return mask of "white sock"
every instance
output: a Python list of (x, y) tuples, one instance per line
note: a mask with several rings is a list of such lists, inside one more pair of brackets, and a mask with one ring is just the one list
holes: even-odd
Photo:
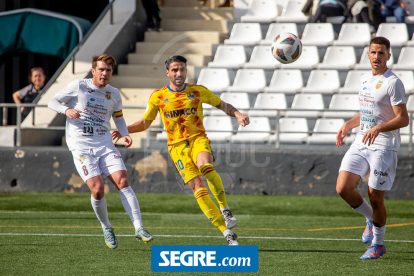
[(107, 228), (111, 228), (111, 225), (109, 221), (107, 207), (107, 203), (105, 197), (104, 197), (100, 200), (95, 200), (91, 194), (91, 203), (97, 217), (101, 224), (103, 229)]
[(130, 186), (127, 187), (119, 191), (121, 198), (121, 200), (125, 210), (128, 214), (135, 228), (136, 231), (144, 225), (142, 225), (140, 208), (138, 201), (134, 192)]
[(373, 212), (372, 208), (365, 199), (363, 199), (363, 203), (359, 206), (357, 208), (353, 208), (355, 211), (363, 215), (369, 220), (373, 220)]
[(373, 229), (373, 231), (374, 237), (372, 241), (372, 244), (375, 244), (384, 245), (384, 237), (386, 229), (386, 225), (385, 225), (381, 227), (376, 227), (374, 224)]
[(222, 212), (226, 210), (230, 210), (229, 206), (227, 205), (226, 207), (222, 208), (220, 206), (220, 211)]
[(225, 238), (228, 234), (233, 234), (233, 232), (229, 229), (227, 229), (223, 231), (223, 234)]

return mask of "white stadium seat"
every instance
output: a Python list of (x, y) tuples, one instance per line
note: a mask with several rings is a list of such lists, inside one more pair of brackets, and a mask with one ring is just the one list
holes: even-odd
[(260, 44), (263, 45), (271, 45), (272, 43), (279, 34), (286, 32), (292, 33), (296, 35), (298, 35), (297, 26), (295, 23), (271, 23), (269, 27), (266, 36), (264, 40), (261, 40)]
[(343, 142), (348, 145), (351, 145), (355, 139), (356, 137), (356, 135), (359, 131), (359, 126), (354, 128), (348, 132), (348, 136), (344, 138)]
[(302, 88), (302, 92), (307, 93), (316, 93), (331, 94), (337, 92), (340, 86), (339, 74), (337, 70), (313, 70), (310, 74), (306, 87)]
[[(405, 127), (400, 129), (401, 140), (401, 144), (408, 144), (409, 142), (409, 126), (407, 126)], [(414, 143), (414, 125), (413, 123), (412, 130), (412, 140)]]
[(282, 23), (305, 23), (309, 21), (309, 17), (303, 14), (302, 10), (307, 1), (305, 0), (286, 0), (281, 14), (279, 17), (277, 17), (276, 21)]
[(157, 141), (167, 141), (168, 137), (167, 139), (167, 134), (165, 130), (164, 129), (161, 133), (157, 133), (156, 137)]
[(323, 117), (326, 118), (344, 118), (348, 119), (352, 118), (357, 115), (357, 114), (359, 110), (359, 105), (358, 94), (336, 94), (338, 95), (333, 95), (329, 107), (330, 110), (355, 110), (355, 112), (345, 112), (347, 111), (340, 112), (326, 111), (323, 113)]
[(376, 36), (380, 36), (385, 37), (390, 40), (392, 46), (404, 46), (408, 40), (408, 34), (407, 25), (404, 23), (382, 23), (378, 28), (378, 30), (376, 34)]
[(318, 48), (315, 46), (303, 46), (302, 49), (302, 53), (299, 59), (298, 58), (295, 62), (288, 64), (282, 64), (281, 67), (283, 69), (298, 69), (307, 70), (316, 68), (319, 63), (319, 57)]
[[(231, 118), (228, 116), (210, 116), (204, 118), (204, 122), (203, 122), (206, 132), (208, 138), (212, 141), (229, 141), (232, 135), (232, 125)], [(226, 131), (224, 132), (213, 132), (215, 131)]]
[(280, 68), (281, 63), (277, 61), (273, 56), (271, 52), (271, 48), (268, 46), (255, 46), (254, 48), (249, 62), (245, 64), (244, 68), (256, 68), (271, 69)]
[(251, 117), (250, 120), (250, 124), (244, 127), (239, 126), (238, 133), (232, 136), (231, 141), (234, 142), (268, 142), (270, 135), (269, 130), (270, 132), (270, 125), (268, 117)]
[(233, 85), (228, 88), (228, 92), (240, 92), (257, 93), (263, 91), (266, 86), (266, 82), (265, 73), (263, 69), (238, 69)]
[(351, 69), (355, 66), (356, 62), (356, 57), (354, 47), (350, 46), (331, 46), (328, 47), (323, 60), (321, 64), (317, 65), (319, 69), (328, 69), (347, 70)]
[(393, 71), (394, 74), (403, 82), (406, 94), (410, 94), (414, 92), (414, 76), (413, 71), (409, 71), (408, 70), (404, 71)]
[(300, 92), (303, 87), (303, 81), (302, 74), (300, 70), (275, 70), (270, 83), (269, 87), (265, 87), (264, 92), (276, 93), (295, 94), (298, 92)]
[(355, 70), (350, 70), (347, 75), (344, 86), (345, 87), (339, 88), (339, 93), (359, 93), (360, 87), (361, 89), (361, 84), (360, 79), (362, 75), (367, 74), (371, 74), (371, 70), (359, 70), (361, 71)]
[(297, 117), (314, 118), (321, 117), (322, 111), (300, 111), (300, 109), (316, 109), (314, 110), (324, 109), (324, 104), (322, 94), (296, 94), (293, 100), (291, 110), (285, 112), (285, 117)]
[[(313, 130), (313, 134), (307, 139), (308, 144), (333, 144), (333, 146), (336, 142), (336, 137), (337, 133), (339, 130), (343, 125), (345, 121), (342, 119), (318, 119)], [(323, 133), (319, 133), (322, 132), (331, 132), (331, 134)]]
[[(364, 48), (359, 64), (356, 64), (355, 67), (356, 70), (369, 70), (371, 69), (371, 65), (367, 54), (368, 54), (369, 46), (368, 46)], [(389, 60), (387, 62), (387, 67), (390, 68), (391, 68), (394, 63), (394, 58), (392, 54), (391, 55), (391, 56)], [(390, 51), (392, 53), (391, 48)]]
[[(254, 106), (254, 108), (259, 109), (271, 109), (269, 110), (251, 110), (248, 112), (248, 116), (259, 116), (276, 117), (277, 115), (277, 111), (273, 109), (286, 109), (287, 107), (285, 94), (281, 93), (260, 93), (257, 97)], [(283, 116), (285, 112), (281, 111), (280, 113), (279, 111), (279, 116)]]
[(206, 87), (213, 92), (220, 92), (227, 91), (227, 90), (230, 85), (230, 81), (229, 76), (228, 69), (224, 68), (203, 68), (200, 72), (200, 74), (197, 81), (197, 84), (202, 85)]
[(369, 44), (371, 39), (370, 27), (368, 23), (344, 23), (341, 28), (338, 38), (338, 40), (333, 41), (333, 45), (342, 46), (364, 46)]
[(407, 106), (407, 110), (412, 111), (414, 111), (414, 95), (410, 95), (408, 98), (406, 106)]
[(229, 39), (224, 40), (224, 44), (231, 45), (255, 45), (259, 43), (262, 39), (262, 37), (261, 28), (259, 23), (237, 23), (233, 26)]
[[(306, 142), (308, 137), (308, 131), (309, 131), (307, 122), (307, 118), (281, 118), (279, 121), (279, 129), (281, 133), (279, 133), (279, 143), (291, 143), (298, 144)], [(270, 137), (269, 142), (276, 142), (276, 134)], [(288, 132), (284, 134), (283, 132)]]
[(241, 22), (252, 22), (267, 23), (274, 22), (276, 19), (278, 15), (278, 8), (275, 0), (251, 0), (251, 1), (248, 7), (246, 15), (242, 16), (241, 17)]
[[(249, 98), (247, 93), (223, 93), (219, 96), (224, 102), (229, 103), (235, 107), (242, 113), (246, 112), (242, 109), (245, 108), (249, 109), (250, 105)], [(223, 111), (216, 108), (213, 108), (210, 114), (213, 116), (219, 116), (226, 115)]]
[(302, 38), (301, 39), (303, 45), (306, 46), (327, 46), (332, 44), (334, 40), (335, 36), (333, 27), (331, 23), (308, 23), (305, 27)]
[(346, 19), (346, 17), (344, 16), (329, 16), (326, 18), (326, 22), (328, 23), (337, 24), (343, 24)]
[(246, 61), (245, 49), (243, 45), (219, 45), (216, 51), (213, 62), (209, 62), (208, 67), (233, 68), (238, 68), (243, 67)]
[(393, 65), (393, 69), (396, 70), (414, 70), (414, 47), (403, 47), (400, 53), (397, 63)]

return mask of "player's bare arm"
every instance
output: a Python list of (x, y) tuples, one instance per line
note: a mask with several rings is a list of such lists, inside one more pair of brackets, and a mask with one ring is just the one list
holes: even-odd
[(249, 118), (249, 117), (244, 115), (237, 110), (237, 108), (236, 108), (230, 104), (223, 101), (221, 101), (219, 105), (216, 106), (216, 108), (220, 109), (224, 112), (229, 116), (234, 117), (236, 117), (240, 125), (244, 127), (245, 126), (246, 126), (250, 123)]
[(365, 145), (368, 141), (368, 146), (372, 145), (379, 134), (381, 132), (386, 132), (391, 131), (407, 126), (409, 123), (409, 118), (406, 106), (406, 104), (399, 104), (401, 105), (392, 106), (394, 113), (396, 117), (390, 121), (386, 123), (380, 124), (375, 126), (371, 129), (366, 132), (362, 140), (362, 141)]
[[(141, 132), (149, 128), (153, 121), (151, 120), (142, 119), (138, 121), (127, 127), (129, 133), (132, 133)], [(123, 136), (118, 132), (120, 131), (116, 130), (112, 132), (112, 139), (115, 143)]]
[(336, 146), (338, 147), (343, 145), (343, 139), (345, 138), (349, 131), (350, 130), (360, 125), (360, 117), (359, 112), (355, 117), (351, 119), (344, 123), (344, 124), (338, 132), (336, 138)]

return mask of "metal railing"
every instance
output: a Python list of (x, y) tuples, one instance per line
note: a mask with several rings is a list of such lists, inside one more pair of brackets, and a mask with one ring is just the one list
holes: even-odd
[[(50, 130), (65, 130), (65, 126), (59, 126), (37, 127), (35, 125), (35, 108), (47, 108), (48, 105), (28, 104), (0, 103), (0, 106), (3, 110), (3, 126), (7, 125), (7, 119), (8, 108), (17, 108), (16, 129), (16, 146), (21, 147), (21, 130), (27, 129)], [(286, 132), (280, 131), (279, 122), (281, 116), (281, 112), (291, 111), (300, 112), (307, 112), (311, 111), (316, 112), (323, 112), (327, 111), (332, 112), (351, 112), (356, 113), (359, 111), (353, 110), (343, 110), (321, 109), (271, 109), (249, 108), (243, 108), (241, 112), (250, 111), (276, 111), (276, 124), (274, 130), (260, 132), (254, 130), (254, 133), (266, 133), (275, 134), (276, 141), (275, 142), (275, 148), (280, 149), (280, 139), (279, 135), (283, 133), (302, 133), (313, 134), (313, 131), (295, 132)], [(32, 107), (32, 121), (30, 127), (22, 127), (21, 122), (21, 115), (20, 108), (23, 107)], [(409, 110), (409, 126), (408, 137), (409, 135), (408, 149), (410, 154), (412, 153), (413, 145), (412, 136), (413, 138), (413, 116), (414, 110)], [(148, 149), (150, 146), (151, 132), (160, 132), (164, 130), (162, 127), (151, 127), (146, 130), (146, 140), (145, 145)], [(123, 109), (130, 109), (145, 110), (147, 106), (123, 106)], [(338, 132), (316, 132), (319, 134), (335, 134)], [(207, 132), (230, 132), (237, 133), (237, 131), (217, 131), (219, 130), (211, 131)]]

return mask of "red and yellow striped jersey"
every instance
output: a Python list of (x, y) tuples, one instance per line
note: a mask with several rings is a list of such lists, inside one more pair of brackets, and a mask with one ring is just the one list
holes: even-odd
[(172, 90), (167, 86), (153, 92), (148, 102), (147, 109), (143, 117), (145, 120), (155, 120), (158, 112), (159, 111), (167, 133), (168, 145), (172, 145), (199, 135), (205, 134), (205, 130), (203, 124), (203, 112), (202, 103), (206, 103), (215, 106), (220, 105), (221, 99), (213, 94), (210, 90), (203, 86), (194, 84), (185, 84), (184, 89), (177, 92)]

